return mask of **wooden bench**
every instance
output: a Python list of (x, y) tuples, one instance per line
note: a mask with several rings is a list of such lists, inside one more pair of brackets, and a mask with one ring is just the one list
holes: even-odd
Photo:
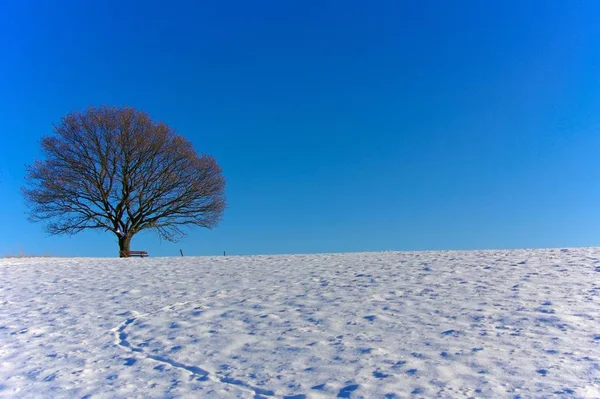
[(136, 256), (143, 257), (147, 257), (148, 255), (147, 251), (120, 251), (120, 257), (129, 257)]

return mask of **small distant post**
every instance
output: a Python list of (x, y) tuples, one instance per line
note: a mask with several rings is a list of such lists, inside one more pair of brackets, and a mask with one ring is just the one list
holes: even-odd
[(226, 252), (224, 250), (223, 252), (223, 256), (226, 256)]
[(183, 258), (184, 255), (182, 249), (180, 249), (180, 253)]

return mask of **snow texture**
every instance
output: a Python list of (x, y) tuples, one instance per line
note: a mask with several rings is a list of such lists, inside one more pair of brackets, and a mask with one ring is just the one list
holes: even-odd
[(323, 398), (481, 397), (485, 398), (600, 397), (600, 248), (497, 251), (391, 252), (346, 254), (122, 259), (0, 259), (0, 397), (67, 398)]

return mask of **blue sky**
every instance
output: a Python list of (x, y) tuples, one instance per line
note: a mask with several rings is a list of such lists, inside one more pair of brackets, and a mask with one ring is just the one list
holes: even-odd
[(164, 121), (193, 142), (197, 150), (216, 156), (227, 180), (228, 207), (220, 225), (215, 230), (195, 229), (180, 243), (163, 242), (152, 232), (133, 237), (132, 249), (147, 249), (153, 256), (189, 255), (289, 253), (400, 250), (595, 246), (600, 244), (600, 5), (596, 1), (408, 2), (317, 1), (285, 2), (275, 1), (243, 2), (11, 1), (0, 4), (0, 119), (3, 141), (0, 151), (0, 256), (22, 252), (66, 256), (114, 256), (118, 249), (113, 235), (90, 232), (74, 236), (48, 237), (40, 224), (28, 223), (20, 188), (24, 182), (25, 166), (40, 156), (39, 142), (66, 113), (93, 105), (129, 105), (149, 112), (154, 119)]

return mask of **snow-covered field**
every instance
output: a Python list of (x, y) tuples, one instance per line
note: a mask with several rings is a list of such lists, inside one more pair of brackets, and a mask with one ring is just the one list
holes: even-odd
[(0, 259), (0, 397), (135, 398), (193, 397), (206, 398), (311, 398), (488, 397), (492, 398), (569, 397), (600, 397), (600, 248), (450, 252), (396, 252), (278, 256), (116, 259)]

